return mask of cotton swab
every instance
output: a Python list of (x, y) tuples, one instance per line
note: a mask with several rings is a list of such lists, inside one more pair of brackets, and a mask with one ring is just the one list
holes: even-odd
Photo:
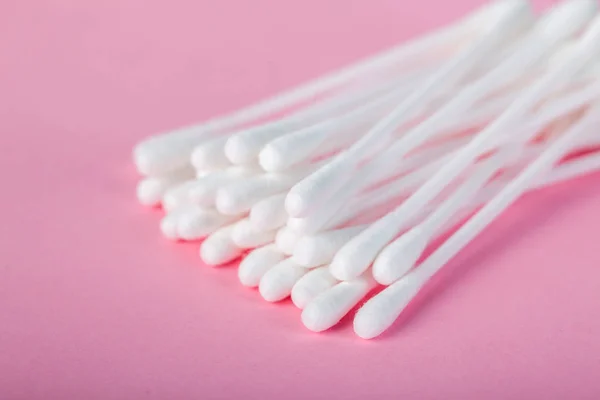
[(419, 266), (415, 269), (371, 299), (358, 312), (354, 321), (354, 329), (356, 334), (361, 337), (367, 339), (375, 337), (384, 332), (397, 318), (402, 311), (431, 277), (437, 273), (446, 263), (509, 206), (520, 197), (537, 177), (543, 174), (567, 152), (574, 141), (587, 130), (592, 129), (600, 122), (600, 108), (596, 105), (593, 109), (588, 111), (585, 115), (551, 144), (546, 151), (530, 164), (498, 194), (463, 225)]
[(230, 216), (224, 215), (212, 209), (205, 209), (195, 206), (190, 206), (181, 211), (177, 219), (177, 236), (184, 240), (196, 240), (206, 237), (218, 229), (234, 222), (240, 218), (239, 216)]
[(140, 181), (137, 186), (137, 198), (142, 205), (151, 206), (156, 206), (160, 204), (164, 195), (169, 189), (193, 178), (194, 176), (193, 168), (185, 167), (162, 176), (150, 177), (145, 178)]
[(231, 165), (231, 163), (227, 158), (224, 151), (225, 144), (229, 136), (224, 136), (209, 140), (196, 146), (193, 150), (190, 157), (190, 162), (195, 169), (199, 171), (211, 171), (225, 168)]
[(256, 230), (248, 218), (244, 218), (236, 223), (231, 233), (231, 238), (234, 244), (241, 248), (248, 249), (262, 246), (273, 242), (276, 235), (276, 230)]
[(332, 260), (335, 254), (342, 246), (359, 233), (366, 228), (366, 225), (353, 226), (321, 232), (314, 235), (301, 236), (294, 247), (292, 258), (293, 261), (306, 268), (313, 268), (327, 264)]
[(257, 287), (261, 279), (267, 271), (288, 257), (280, 251), (274, 243), (257, 248), (250, 252), (240, 263), (238, 270), (238, 277), (242, 285), (249, 287)]
[(337, 323), (363, 298), (373, 289), (376, 287), (376, 283), (368, 273), (351, 281), (340, 282), (319, 294), (308, 303), (304, 307), (301, 315), (301, 319), (305, 327), (314, 332), (320, 332), (330, 328)]
[(275, 239), (275, 242), (277, 246), (284, 254), (288, 255), (292, 255), (297, 242), (302, 235), (298, 232), (286, 226), (284, 226), (277, 231)]
[(259, 175), (259, 171), (251, 167), (239, 166), (234, 166), (221, 170), (211, 172), (197, 179), (190, 186), (188, 195), (191, 203), (206, 207), (214, 207), (216, 202), (217, 193), (221, 188), (233, 183), (245, 180)]
[(250, 210), (249, 219), (252, 225), (259, 230), (266, 230), (277, 229), (285, 225), (288, 217), (287, 213), (285, 211), (284, 204), (286, 193), (281, 193), (263, 199), (254, 204)]
[(372, 153), (387, 146), (392, 139), (390, 133), (414, 116), (425, 106), (432, 101), (441, 90), (452, 85), (465, 78), (483, 59), (522, 32), (530, 25), (532, 19), (528, 3), (524, 1), (505, 1), (492, 4), (496, 9), (495, 18), (486, 28), (481, 37), (453, 58), (418, 89), (414, 91), (397, 107), (373, 127), (370, 131), (351, 147), (320, 169), (293, 187), (286, 198), (286, 210), (293, 217), (303, 217), (317, 205), (320, 205), (352, 177), (350, 173), (367, 153)]
[(168, 189), (165, 193), (162, 200), (162, 205), (165, 210), (168, 211), (174, 210), (182, 207), (191, 205), (192, 203), (189, 195), (191, 187), (195, 184), (195, 180), (188, 180), (182, 182), (179, 184)]
[(267, 270), (260, 280), (259, 287), (259, 292), (264, 299), (270, 302), (274, 302), (282, 300), (290, 295), (293, 287), (300, 278), (306, 274), (309, 270), (298, 265), (288, 258)]
[[(458, 176), (464, 169), (470, 165), (489, 141), (508, 129), (512, 129), (522, 120), (528, 109), (532, 108), (545, 95), (552, 89), (557, 89), (565, 86), (571, 78), (584, 69), (595, 58), (594, 47), (599, 45), (592, 41), (597, 38), (600, 43), (600, 37), (596, 38), (596, 26), (592, 26), (578, 43), (577, 51), (573, 52), (573, 58), (564, 62), (547, 73), (520, 97), (516, 99), (504, 113), (482, 131), (470, 142), (460, 150), (456, 156), (434, 175), (409, 198), (396, 209), (377, 221), (349, 242), (338, 253), (333, 262), (339, 264), (334, 271), (345, 271), (345, 276), (359, 274), (367, 268), (385, 245), (394, 238), (405, 225), (407, 218), (420, 210), (439, 193), (450, 181)], [(522, 134), (519, 140), (527, 141), (538, 132), (531, 130)], [(596, 24), (600, 26), (600, 18)]]
[(318, 165), (307, 166), (292, 172), (284, 173), (271, 173), (261, 174), (241, 180), (237, 180), (217, 190), (215, 201), (215, 206), (219, 212), (229, 215), (233, 215), (249, 211), (257, 202), (266, 198), (280, 193), (290, 188), (293, 184), (316, 168), (318, 168)]
[(231, 238), (231, 235), (234, 225), (228, 225), (221, 228), (209, 235), (200, 246), (200, 256), (204, 263), (211, 266), (218, 266), (234, 260), (241, 256), (243, 249), (235, 245)]
[(327, 266), (320, 267), (310, 270), (295, 283), (291, 291), (291, 297), (292, 301), (297, 308), (302, 309), (316, 297), (339, 282), (339, 281), (332, 276)]

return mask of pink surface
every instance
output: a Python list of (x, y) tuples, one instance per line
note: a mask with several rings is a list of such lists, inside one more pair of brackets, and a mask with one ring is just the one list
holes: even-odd
[(348, 321), (321, 336), (307, 332), (301, 325), (298, 312), (291, 304), (271, 305), (238, 284), (234, 268), (213, 269), (200, 265), (196, 245), (178, 245), (162, 240), (157, 227), (160, 213), (137, 206), (134, 196), (136, 177), (130, 162), (130, 148), (145, 135), (191, 122), (234, 108), (446, 22), (474, 7), (480, 1), (316, 0), (290, 1), (178, 0), (164, 3), (139, 0), (8, 0), (0, 4), (0, 172), (3, 218), (0, 228), (0, 399), (174, 399), (243, 398), (554, 399), (591, 399), (600, 397), (600, 280), (598, 238), (600, 231), (600, 174), (596, 174), (525, 198), (456, 259), (412, 311), (385, 336), (371, 343), (354, 338)]

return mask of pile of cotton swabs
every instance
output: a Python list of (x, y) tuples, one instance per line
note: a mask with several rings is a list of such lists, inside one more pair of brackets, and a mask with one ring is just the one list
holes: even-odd
[[(200, 242), (200, 256), (206, 265), (220, 266), (241, 258), (238, 278), (244, 286), (257, 287), (262, 298), (272, 303), (289, 297), (300, 310), (303, 324), (312, 331), (328, 330), (378, 288), (378, 293), (366, 301), (353, 317), (356, 335), (370, 339), (385, 331), (430, 278), (514, 201), (527, 191), (600, 169), (600, 154), (589, 150), (600, 145), (600, 21), (594, 0), (568, 0), (538, 16), (524, 0), (494, 2), (448, 27), (237, 112), (200, 124), (149, 138), (135, 147), (134, 160), (143, 177), (136, 192), (141, 203), (165, 208), (160, 230), (169, 239)], [(445, 234), (445, 240), (432, 249), (434, 239)]]

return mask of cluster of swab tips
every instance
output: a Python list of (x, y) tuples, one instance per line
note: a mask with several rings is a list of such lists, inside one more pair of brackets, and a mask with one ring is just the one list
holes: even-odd
[[(301, 311), (302, 323), (312, 331), (325, 331), (362, 303), (354, 318), (354, 333), (370, 339), (385, 331), (430, 278), (524, 192), (600, 169), (600, 155), (592, 150), (600, 144), (600, 134), (593, 128), (600, 123), (600, 21), (594, 0), (567, 0), (537, 16), (525, 0), (496, 1), (449, 26), (244, 109), (207, 122), (150, 138), (135, 146), (134, 161), (143, 177), (136, 190), (140, 203), (164, 208), (161, 231), (169, 240), (200, 241), (200, 256), (206, 265), (219, 266), (239, 259), (238, 274), (242, 286), (255, 287), (266, 301), (275, 302), (289, 297)], [(432, 248), (435, 238), (445, 235), (443, 242)], [(379, 292), (364, 302), (377, 287)]]

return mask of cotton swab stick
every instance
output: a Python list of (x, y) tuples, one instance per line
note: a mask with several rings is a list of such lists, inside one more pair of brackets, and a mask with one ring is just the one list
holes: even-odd
[(293, 187), (286, 198), (286, 210), (292, 217), (301, 217), (306, 215), (317, 206), (322, 204), (351, 178), (350, 172), (354, 170), (365, 155), (374, 153), (388, 145), (392, 139), (390, 133), (415, 116), (424, 107), (431, 102), (440, 91), (464, 78), (484, 59), (526, 29), (531, 23), (529, 4), (525, 1), (507, 1), (493, 4), (497, 7), (496, 19), (487, 28), (485, 32), (473, 45), (468, 47), (453, 58), (417, 90), (416, 90), (391, 112), (374, 126), (370, 131), (351, 147), (326, 165)]
[[(595, 51), (600, 42), (600, 17), (593, 24), (578, 43), (577, 51), (573, 52), (573, 58), (566, 61), (543, 77), (538, 81), (520, 97), (497, 119), (480, 133), (468, 144), (461, 149), (456, 156), (434, 175), (409, 198), (393, 211), (377, 221), (349, 242), (337, 253), (333, 263), (341, 264), (335, 267), (336, 271), (344, 270), (346, 276), (359, 274), (367, 268), (379, 253), (405, 226), (408, 217), (418, 212), (438, 194), (442, 191), (449, 182), (454, 179), (475, 160), (483, 148), (499, 134), (515, 127), (522, 120), (528, 110), (540, 100), (549, 90), (564, 87), (572, 77), (584, 69), (596, 55)], [(530, 130), (520, 135), (519, 140), (526, 141), (533, 137), (538, 131)]]
[(600, 110), (597, 105), (585, 115), (551, 144), (546, 151), (530, 164), (498, 194), (463, 225), (419, 266), (415, 269), (371, 299), (358, 311), (354, 321), (354, 329), (356, 334), (362, 338), (369, 339), (380, 335), (395, 321), (402, 311), (431, 277), (437, 273), (442, 267), (499, 215), (523, 194), (535, 179), (546, 172), (567, 152), (574, 141), (587, 130), (592, 129), (600, 122)]

